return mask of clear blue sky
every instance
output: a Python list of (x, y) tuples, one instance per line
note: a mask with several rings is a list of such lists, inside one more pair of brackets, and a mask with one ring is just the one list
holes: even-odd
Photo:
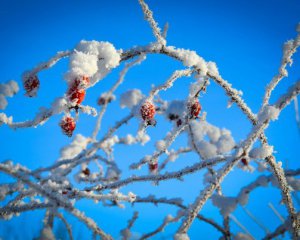
[[(167, 21), (170, 26), (168, 33), (168, 44), (194, 50), (207, 60), (216, 61), (221, 75), (232, 83), (234, 87), (243, 91), (245, 100), (255, 113), (259, 109), (266, 84), (270, 81), (277, 71), (282, 54), (282, 43), (295, 36), (295, 26), (300, 20), (300, 2), (296, 0), (271, 0), (223, 1), (219, 0), (203, 1), (159, 1), (149, 0), (148, 2), (161, 28)], [(81, 39), (91, 40), (110, 41), (117, 48), (127, 49), (136, 45), (144, 45), (154, 40), (151, 30), (146, 22), (137, 1), (126, 0), (106, 1), (65, 1), (51, 0), (43, 1), (1, 0), (0, 5), (0, 70), (0, 82), (15, 79), (21, 85), (21, 77), (22, 72), (49, 58), (60, 50), (72, 49)], [(57, 125), (61, 116), (55, 116), (44, 125), (34, 129), (22, 129), (15, 131), (2, 126), (0, 130), (0, 160), (11, 159), (31, 168), (52, 164), (59, 156), (59, 149), (71, 141), (63, 135)], [(66, 85), (62, 77), (67, 68), (67, 59), (52, 68), (40, 74), (41, 88), (37, 98), (31, 99), (25, 98), (22, 91), (10, 101), (5, 113), (13, 115), (16, 122), (32, 118), (41, 106), (48, 107), (54, 98), (63, 95), (66, 90)], [(208, 112), (207, 120), (216, 126), (230, 128), (236, 141), (242, 140), (250, 130), (250, 124), (237, 107), (226, 108), (226, 96), (221, 88), (212, 82), (208, 89), (208, 94), (200, 98), (204, 111)], [(293, 106), (289, 106), (281, 115), (278, 122), (272, 123), (266, 133), (269, 139), (270, 144), (275, 146), (276, 157), (285, 163), (288, 159), (289, 168), (300, 167), (298, 162), (300, 140), (296, 125)], [(145, 94), (149, 91), (151, 83), (158, 84), (164, 81), (174, 70), (183, 68), (180, 64), (163, 56), (149, 56), (145, 63), (130, 71), (125, 82), (117, 91), (117, 95), (129, 89), (140, 88)], [(186, 205), (191, 203), (203, 187), (201, 178), (202, 174), (196, 174), (185, 178), (185, 182), (162, 183), (158, 188), (148, 183), (138, 184), (124, 188), (125, 193), (130, 190), (139, 195), (146, 196), (153, 192), (159, 196), (182, 197)], [(77, 204), (90, 216), (94, 217), (105, 230), (118, 237), (118, 230), (124, 227), (133, 210), (129, 205), (126, 209), (106, 208), (88, 201)], [(248, 207), (263, 222), (272, 229), (280, 223), (267, 206), (267, 202), (272, 202), (285, 217), (287, 215), (284, 207), (279, 204), (280, 197), (278, 189), (258, 189), (250, 197), (251, 202)], [(43, 211), (37, 211), (14, 219), (10, 222), (0, 222), (0, 235), (10, 235), (10, 239), (31, 239), (36, 236), (41, 226), (39, 222), (43, 216)], [(154, 142), (162, 137), (164, 129), (172, 127), (167, 123), (162, 123), (164, 118), (159, 118), (161, 124), (149, 131), (154, 139), (144, 148), (134, 146), (128, 149), (117, 147), (115, 156), (123, 168), (136, 161), (144, 154), (152, 153)], [(176, 208), (136, 205), (142, 217), (136, 223), (136, 229), (142, 232), (153, 230), (161, 223), (163, 216), (169, 213), (175, 214)], [(251, 174), (236, 170), (224, 181), (223, 187), (225, 194), (233, 195), (245, 184), (255, 178), (256, 173)], [(95, 106), (96, 98), (116, 80), (122, 66), (105, 79), (88, 91), (85, 103)], [(192, 239), (213, 239), (219, 236), (209, 225), (196, 221), (189, 232)], [(297, 53), (294, 66), (290, 71), (289, 78), (280, 83), (272, 98), (274, 100), (299, 78), (300, 58)], [(190, 79), (180, 79), (173, 88), (162, 96), (168, 99), (185, 99)], [(109, 106), (110, 115), (105, 116), (103, 130), (126, 114), (127, 110), (119, 110), (117, 101)], [(258, 238), (264, 234), (239, 208), (235, 216)], [(91, 134), (96, 119), (89, 116), (81, 116), (77, 131), (87, 135)], [(75, 236), (79, 239), (90, 239), (90, 233), (76, 221), (70, 218), (74, 225)], [(218, 210), (208, 202), (202, 212), (205, 216), (221, 221)], [(171, 170), (178, 169), (184, 165), (197, 161), (193, 154), (187, 156), (171, 166)], [(137, 123), (133, 122), (119, 134), (124, 134), (131, 129), (133, 133)], [(164, 236), (168, 236), (178, 225), (166, 228)], [(187, 143), (183, 137), (173, 145), (178, 147)], [(1, 175), (0, 182), (6, 182), (7, 178)], [(232, 222), (232, 228), (237, 231), (236, 225)], [(125, 176), (129, 174), (125, 169)]]

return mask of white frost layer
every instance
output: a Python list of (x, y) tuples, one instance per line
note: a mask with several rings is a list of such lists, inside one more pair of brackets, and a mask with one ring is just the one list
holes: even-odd
[(258, 116), (258, 120), (259, 122), (263, 122), (267, 120), (277, 120), (280, 112), (280, 110), (274, 106), (265, 106), (261, 112), (260, 112)]
[(271, 155), (272, 155), (273, 151), (273, 146), (265, 145), (263, 146), (258, 148), (254, 148), (249, 152), (249, 156), (254, 159), (263, 159)]
[(139, 104), (140, 102), (143, 98), (143, 96), (140, 90), (138, 89), (132, 89), (122, 94), (120, 100), (120, 104), (121, 108), (125, 108), (126, 107), (131, 109), (133, 107)]
[(238, 233), (234, 236), (234, 240), (250, 240), (254, 239), (252, 238), (248, 235), (240, 232)]
[[(211, 158), (219, 154), (223, 154), (228, 152), (232, 150), (235, 145), (235, 142), (232, 136), (230, 131), (226, 129), (221, 129), (215, 126), (204, 121), (195, 121), (190, 121), (192, 132), (193, 138), (197, 149), (201, 155), (205, 159)], [(192, 136), (190, 136), (190, 146), (194, 147), (192, 143)], [(208, 142), (206, 137), (208, 137)]]
[(13, 119), (11, 115), (11, 117), (7, 117), (7, 115), (3, 113), (0, 113), (0, 125), (4, 123), (5, 124), (11, 124)]
[(200, 70), (201, 75), (206, 75), (208, 70), (207, 65), (204, 59), (201, 57), (194, 51), (183, 49), (177, 49), (176, 51), (178, 55), (182, 60), (184, 65), (188, 67), (195, 67)]
[(90, 86), (92, 86), (102, 79), (108, 74), (110, 70), (118, 66), (121, 59), (119, 50), (118, 52), (111, 43), (107, 42), (88, 41), (82, 40), (76, 47), (74, 51), (70, 57), (70, 69), (65, 76), (68, 83), (71, 83), (76, 77), (84, 75), (90, 77)]
[(4, 110), (7, 106), (8, 104), (8, 103), (4, 95), (2, 94), (0, 94), (0, 109)]
[(4, 110), (7, 107), (8, 103), (6, 97), (11, 97), (15, 95), (19, 90), (19, 87), (16, 81), (11, 80), (6, 83), (0, 83), (0, 109)]
[(166, 149), (166, 145), (167, 145), (166, 141), (162, 140), (158, 140), (160, 141), (157, 141), (155, 145), (156, 145), (156, 149), (159, 151), (165, 151)]
[(71, 54), (70, 59), (70, 71), (67, 73), (66, 78), (68, 82), (71, 82), (79, 76), (86, 76), (90, 77), (94, 75), (98, 70), (98, 66), (97, 65), (98, 59), (97, 55), (92, 55), (88, 54), (78, 51), (75, 50), (73, 54)]
[(0, 94), (5, 95), (3, 96), (11, 97), (16, 94), (19, 90), (19, 86), (18, 86), (17, 82), (13, 81), (15, 80), (11, 80), (6, 83), (1, 83), (0, 86)]
[(225, 197), (221, 195), (217, 194), (214, 194), (211, 198), (213, 205), (219, 208), (220, 209), (220, 213), (225, 217), (229, 216), (229, 214), (235, 210), (237, 206), (237, 199), (232, 197)]
[(186, 234), (182, 234), (178, 233), (174, 236), (174, 240), (190, 240), (189, 236)]
[(88, 144), (90, 140), (89, 138), (85, 138), (83, 135), (79, 134), (77, 134), (71, 144), (67, 146), (62, 148), (60, 152), (61, 154), (61, 160), (66, 159), (70, 159), (76, 157), (82, 150), (86, 149), (87, 145)]
[(47, 227), (44, 227), (41, 233), (41, 235), (39, 239), (42, 240), (55, 240), (55, 237), (53, 232), (50, 226), (45, 226)]
[(186, 105), (185, 101), (179, 100), (174, 100), (169, 103), (167, 108), (165, 112), (167, 118), (169, 118), (170, 115), (177, 116), (180, 118), (180, 117), (184, 116), (185, 108), (186, 110)]
[(209, 73), (213, 75), (214, 76), (219, 76), (219, 72), (216, 64), (217, 63), (209, 61), (207, 64), (208, 69)]
[(68, 106), (68, 103), (66, 99), (64, 98), (57, 98), (52, 104), (52, 108), (53, 114), (58, 114), (64, 111), (65, 111)]

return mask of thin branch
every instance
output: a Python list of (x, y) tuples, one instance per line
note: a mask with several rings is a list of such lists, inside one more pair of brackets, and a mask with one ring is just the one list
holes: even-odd
[(253, 237), (253, 236), (243, 224), (239, 221), (238, 220), (234, 215), (230, 214), (229, 216), (231, 220), (235, 222), (250, 238), (254, 240), (256, 239)]
[(113, 92), (123, 83), (125, 76), (130, 68), (136, 65), (138, 65), (146, 58), (144, 54), (141, 54), (137, 59), (131, 62), (126, 64), (124, 68), (120, 73), (119, 79), (118, 79), (108, 92), (107, 92), (105, 101), (98, 116), (98, 117), (95, 128), (92, 134), (92, 139), (95, 140), (99, 131), (100, 131), (101, 127), (101, 122), (108, 105), (109, 101), (109, 97), (112, 96)]
[(65, 218), (61, 213), (55, 212), (54, 215), (58, 218), (65, 224), (69, 237), (70, 240), (73, 240), (74, 238), (73, 239), (72, 228), (70, 224), (69, 224)]
[(144, 0), (139, 0), (139, 2), (142, 8), (144, 15), (145, 19), (149, 22), (150, 26), (152, 29), (153, 33), (157, 40), (159, 44), (165, 45), (166, 43), (166, 41), (161, 34), (160, 28), (158, 27), (158, 23), (154, 20), (153, 16), (153, 12), (149, 9), (148, 5), (146, 4)]

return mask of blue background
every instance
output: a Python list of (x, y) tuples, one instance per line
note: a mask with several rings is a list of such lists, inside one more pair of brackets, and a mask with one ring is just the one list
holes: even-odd
[[(296, 0), (285, 1), (281, 0), (223, 1), (219, 0), (205, 1), (159, 1), (149, 0), (148, 2), (161, 28), (167, 21), (170, 26), (167, 38), (169, 45), (195, 50), (204, 59), (216, 62), (221, 75), (232, 83), (234, 87), (244, 92), (243, 98), (256, 113), (260, 106), (266, 85), (278, 71), (284, 42), (296, 36), (295, 27), (299, 20), (300, 2)], [(127, 49), (136, 45), (144, 45), (155, 40), (137, 1), (56, 1), (41, 1), (1, 0), (0, 5), (0, 82), (15, 79), (21, 85), (21, 77), (22, 72), (51, 57), (58, 51), (72, 49), (81, 39), (90, 40), (109, 41), (117, 48)], [(11, 159), (32, 169), (45, 165), (49, 165), (59, 158), (59, 148), (70, 143), (70, 139), (61, 134), (58, 124), (61, 116), (55, 116), (44, 125), (37, 128), (12, 130), (3, 125), (0, 129), (0, 160)], [(126, 209), (106, 208), (91, 201), (80, 201), (77, 206), (98, 222), (100, 226), (115, 237), (119, 237), (119, 230), (125, 227), (134, 210), (140, 211), (141, 216), (134, 226), (133, 231), (144, 233), (154, 230), (168, 213), (175, 215), (177, 209), (173, 207), (136, 204), (134, 209), (128, 204)], [(23, 89), (11, 100), (5, 112), (9, 115), (13, 115), (15, 122), (33, 118), (41, 106), (49, 107), (54, 98), (64, 95), (67, 87), (62, 75), (67, 71), (68, 60), (63, 60), (54, 67), (40, 74), (41, 87), (37, 98), (30, 99), (23, 96)], [(209, 122), (220, 127), (229, 128), (237, 142), (245, 138), (252, 126), (236, 106), (226, 109), (227, 98), (221, 88), (212, 82), (206, 95), (202, 96), (200, 100)], [(275, 146), (277, 159), (290, 168), (300, 167), (298, 162), (300, 140), (296, 125), (294, 108), (291, 104), (280, 115), (279, 121), (272, 123), (266, 132), (270, 144)], [(184, 68), (179, 63), (164, 56), (150, 55), (143, 64), (129, 71), (125, 81), (116, 92), (117, 96), (128, 89), (140, 88), (144, 94), (148, 93), (152, 84), (158, 84), (164, 82), (174, 70)], [(184, 182), (173, 181), (162, 183), (157, 187), (145, 182), (131, 185), (122, 189), (124, 193), (131, 191), (141, 196), (153, 193), (159, 196), (182, 197), (186, 205), (192, 203), (202, 187), (202, 172), (186, 177)], [(283, 216), (287, 216), (285, 208), (280, 202), (280, 193), (276, 188), (259, 188), (251, 194), (247, 208), (272, 230), (281, 223), (267, 206), (268, 202), (272, 202)], [(8, 222), (0, 221), (0, 236), (4, 239), (30, 239), (37, 237), (42, 225), (43, 211), (34, 211), (12, 219)], [(155, 141), (162, 138), (166, 128), (170, 129), (171, 125), (165, 122), (163, 117), (158, 117), (158, 127), (148, 130), (153, 139), (144, 147), (136, 146), (129, 147), (117, 146), (115, 153), (116, 159), (124, 171), (124, 177), (136, 172), (128, 172), (128, 165), (139, 160), (143, 155), (153, 153)], [(222, 185), (225, 195), (235, 195), (241, 187), (255, 179), (258, 173), (249, 173), (236, 169), (227, 177)], [(84, 103), (95, 106), (97, 97), (117, 79), (121, 66), (93, 88), (89, 90)], [(191, 239), (214, 239), (220, 236), (211, 226), (202, 222), (195, 221), (189, 232)], [(294, 66), (289, 71), (289, 78), (280, 82), (271, 99), (271, 103), (299, 78), (300, 56), (296, 53)], [(161, 95), (167, 99), (182, 99), (186, 97), (191, 79), (184, 78), (178, 80), (172, 89)], [(108, 107), (108, 113), (105, 117), (101, 134), (115, 121), (128, 113), (128, 110), (118, 108), (118, 99)], [(234, 214), (249, 230), (256, 238), (260, 238), (265, 234), (239, 207)], [(91, 135), (96, 118), (89, 116), (81, 115), (76, 132), (87, 136)], [(91, 232), (71, 216), (67, 216), (73, 226), (75, 239), (91, 239)], [(184, 166), (196, 162), (198, 158), (193, 154), (188, 154), (169, 166), (169, 171), (179, 169)], [(223, 222), (217, 210), (209, 201), (200, 213), (221, 223)], [(123, 137), (128, 131), (135, 133), (138, 122), (134, 120), (118, 133)], [(170, 234), (177, 229), (178, 224), (172, 224), (157, 239), (164, 237), (170, 240)], [(183, 135), (174, 144), (174, 149), (187, 144), (186, 139)], [(235, 224), (230, 223), (234, 232), (240, 231)], [(9, 181), (6, 176), (1, 175), (1, 183)], [(148, 172), (144, 168), (140, 174)]]

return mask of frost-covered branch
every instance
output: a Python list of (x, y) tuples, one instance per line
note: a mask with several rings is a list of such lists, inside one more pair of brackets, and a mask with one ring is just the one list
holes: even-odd
[(129, 221), (128, 219), (128, 224), (126, 228), (120, 231), (123, 238), (121, 239), (125, 240), (129, 240), (131, 236), (131, 234), (130, 230), (133, 226), (135, 222), (138, 218), (138, 213), (139, 212), (135, 211), (131, 219)]
[(69, 237), (70, 240), (71, 240), (75, 239), (73, 237), (72, 231), (72, 227), (71, 226), (65, 218), (61, 213), (55, 212), (54, 215), (62, 221), (66, 227)]
[[(287, 76), (287, 65), (292, 63), (292, 58), (300, 44), (300, 25), (298, 25), (298, 34), (296, 38), (287, 42), (284, 47), (283, 56), (278, 75), (268, 84), (261, 107), (256, 115), (242, 98), (242, 92), (234, 88), (230, 82), (222, 78), (215, 63), (204, 59), (194, 51), (167, 45), (166, 39), (168, 24), (161, 30), (144, 0), (139, 0), (140, 5), (157, 41), (144, 46), (137, 46), (127, 50), (117, 49), (109, 42), (81, 40), (72, 50), (58, 53), (50, 59), (23, 74), (23, 86), (28, 97), (36, 97), (41, 83), (38, 77), (40, 71), (51, 68), (62, 58), (69, 57), (69, 69), (64, 75), (67, 85), (67, 90), (47, 108), (41, 108), (31, 120), (14, 122), (12, 117), (0, 112), (0, 125), (4, 124), (13, 129), (35, 127), (44, 123), (55, 115), (64, 114), (59, 125), (64, 134), (71, 138), (81, 113), (96, 116), (98, 111), (93, 107), (82, 104), (89, 89), (96, 85), (123, 62), (125, 66), (107, 92), (101, 92), (97, 102), (101, 108), (91, 138), (77, 133), (70, 143), (61, 149), (59, 158), (48, 165), (31, 170), (19, 164), (13, 164), (9, 161), (0, 163), (0, 171), (15, 179), (14, 183), (0, 184), (0, 200), (4, 203), (0, 208), (0, 217), (7, 220), (24, 212), (42, 209), (47, 210), (40, 238), (53, 235), (53, 222), (56, 217), (63, 221), (72, 240), (71, 226), (59, 210), (68, 212), (84, 223), (92, 232), (95, 239), (99, 236), (103, 239), (113, 239), (110, 235), (100, 228), (94, 220), (88, 217), (76, 207), (76, 202), (88, 199), (96, 202), (100, 201), (104, 207), (125, 207), (131, 204), (133, 208), (136, 203), (151, 204), (163, 204), (178, 207), (179, 211), (176, 217), (167, 216), (157, 228), (141, 236), (143, 240), (162, 232), (167, 225), (183, 219), (180, 227), (174, 238), (177, 240), (188, 239), (187, 232), (196, 218), (209, 224), (222, 234), (225, 239), (254, 239), (248, 229), (244, 226), (232, 215), (238, 204), (245, 206), (249, 200), (249, 193), (260, 186), (267, 186), (269, 182), (280, 189), (283, 201), (289, 214), (288, 219), (271, 234), (246, 208), (246, 212), (266, 233), (266, 240), (289, 230), (297, 240), (300, 229), (300, 220), (292, 200), (291, 191), (300, 191), (300, 180), (294, 177), (300, 174), (300, 169), (284, 169), (281, 162), (276, 162), (272, 146), (269, 145), (265, 132), (271, 121), (277, 120), (280, 113), (291, 101), (295, 101), (296, 118), (298, 122), (297, 96), (300, 92), (300, 81), (293, 84), (273, 105), (269, 104), (271, 94), (280, 81)], [(104, 115), (108, 109), (108, 104), (116, 99), (117, 88), (122, 84), (129, 69), (143, 61), (148, 54), (161, 54), (176, 60), (184, 66), (184, 70), (176, 70), (164, 83), (152, 87), (148, 95), (137, 89), (128, 90), (120, 95), (120, 107), (129, 109), (129, 113), (113, 124), (98, 137)], [(206, 115), (199, 100), (205, 92), (211, 80), (223, 89), (229, 99), (229, 105), (235, 102), (253, 126), (246, 138), (237, 143), (228, 129), (218, 127), (206, 121)], [(183, 182), (186, 175), (198, 172), (205, 169), (204, 187), (190, 206), (183, 205), (183, 199), (159, 197), (152, 195), (144, 198), (137, 196), (131, 192), (125, 193), (121, 192), (122, 188), (137, 183), (153, 182), (159, 190), (158, 182), (178, 179)], [(163, 138), (155, 142), (155, 149), (149, 154), (143, 155), (138, 162), (120, 164), (120, 154), (113, 154), (118, 148), (136, 144), (145, 145), (150, 140), (153, 127), (160, 124), (163, 120), (172, 125), (171, 131), (165, 134)], [(249, 170), (269, 170), (271, 174), (261, 176), (241, 189), (236, 197), (229, 197), (222, 194), (221, 184), (235, 166)], [(188, 97), (182, 100), (165, 99), (158, 93), (171, 89), (175, 81), (182, 77), (196, 78), (187, 91)], [(189, 166), (185, 165), (176, 171), (168, 172), (169, 162), (186, 153), (197, 153), (199, 161)], [(11, 81), (0, 85), (0, 109), (7, 107), (7, 98), (15, 95), (19, 89), (17, 82)], [(199, 213), (209, 198), (219, 210), (223, 217), (223, 226)], [(135, 211), (126, 228), (120, 231), (124, 239), (130, 239), (132, 235), (131, 230), (139, 215)], [(129, 121), (137, 122), (137, 134), (124, 133), (123, 128)], [(231, 219), (246, 233), (233, 233), (229, 225)], [(186, 143), (173, 149), (169, 149), (179, 136), (185, 139)], [(139, 169), (147, 163), (149, 168), (150, 174), (140, 174)], [(251, 165), (255, 160), (258, 165), (256, 168)], [(164, 161), (159, 161), (163, 155), (167, 155)], [(260, 140), (260, 146), (253, 146)], [(123, 175), (124, 165), (127, 172)]]
[(164, 45), (166, 44), (166, 40), (165, 39), (162, 35), (161, 33), (161, 29), (158, 27), (158, 23), (154, 20), (153, 16), (153, 12), (149, 9), (148, 5), (146, 4), (144, 0), (139, 0), (139, 2), (141, 6), (144, 13), (144, 16), (145, 18), (149, 23), (153, 31), (153, 33), (157, 40), (160, 44)]
[(197, 163), (189, 167), (184, 168), (178, 171), (162, 174), (153, 175), (137, 176), (133, 176), (126, 179), (107, 184), (99, 185), (97, 185), (93, 187), (86, 188), (85, 190), (89, 190), (102, 191), (106, 189), (113, 189), (122, 187), (131, 183), (137, 182), (141, 182), (152, 181), (157, 182), (172, 179), (179, 179), (179, 180), (185, 175), (193, 173), (209, 166), (211, 166), (224, 161), (227, 159), (223, 157), (217, 157), (212, 159)]
[(142, 240), (147, 239), (163, 231), (164, 231), (164, 229), (167, 225), (171, 223), (176, 222), (182, 217), (183, 213), (179, 211), (176, 217), (174, 217), (171, 215), (166, 216), (163, 221), (161, 225), (156, 229), (153, 231), (146, 234), (142, 235), (140, 239)]
[(300, 45), (300, 31), (298, 31), (298, 35), (293, 39), (286, 42), (283, 47), (283, 55), (279, 69), (279, 74), (273, 77), (272, 81), (267, 86), (263, 101), (263, 105), (267, 105), (271, 96), (272, 91), (273, 91), (278, 84), (283, 78), (288, 76), (288, 72), (287, 72), (286, 68), (288, 64), (291, 66), (293, 62), (292, 56), (293, 56), (297, 49)]
[[(181, 208), (182, 209), (186, 210), (188, 207), (184, 206), (182, 203), (182, 199), (178, 198), (173, 199), (159, 198), (155, 198), (155, 196), (151, 195), (145, 198), (137, 197), (135, 201), (134, 200), (134, 204), (137, 203), (152, 203), (156, 205), (159, 204), (163, 204), (174, 205)], [(203, 221), (213, 226), (214, 227), (223, 234), (226, 235), (226, 233), (224, 229), (214, 221), (205, 217), (202, 215), (198, 214), (197, 217), (200, 221)]]

